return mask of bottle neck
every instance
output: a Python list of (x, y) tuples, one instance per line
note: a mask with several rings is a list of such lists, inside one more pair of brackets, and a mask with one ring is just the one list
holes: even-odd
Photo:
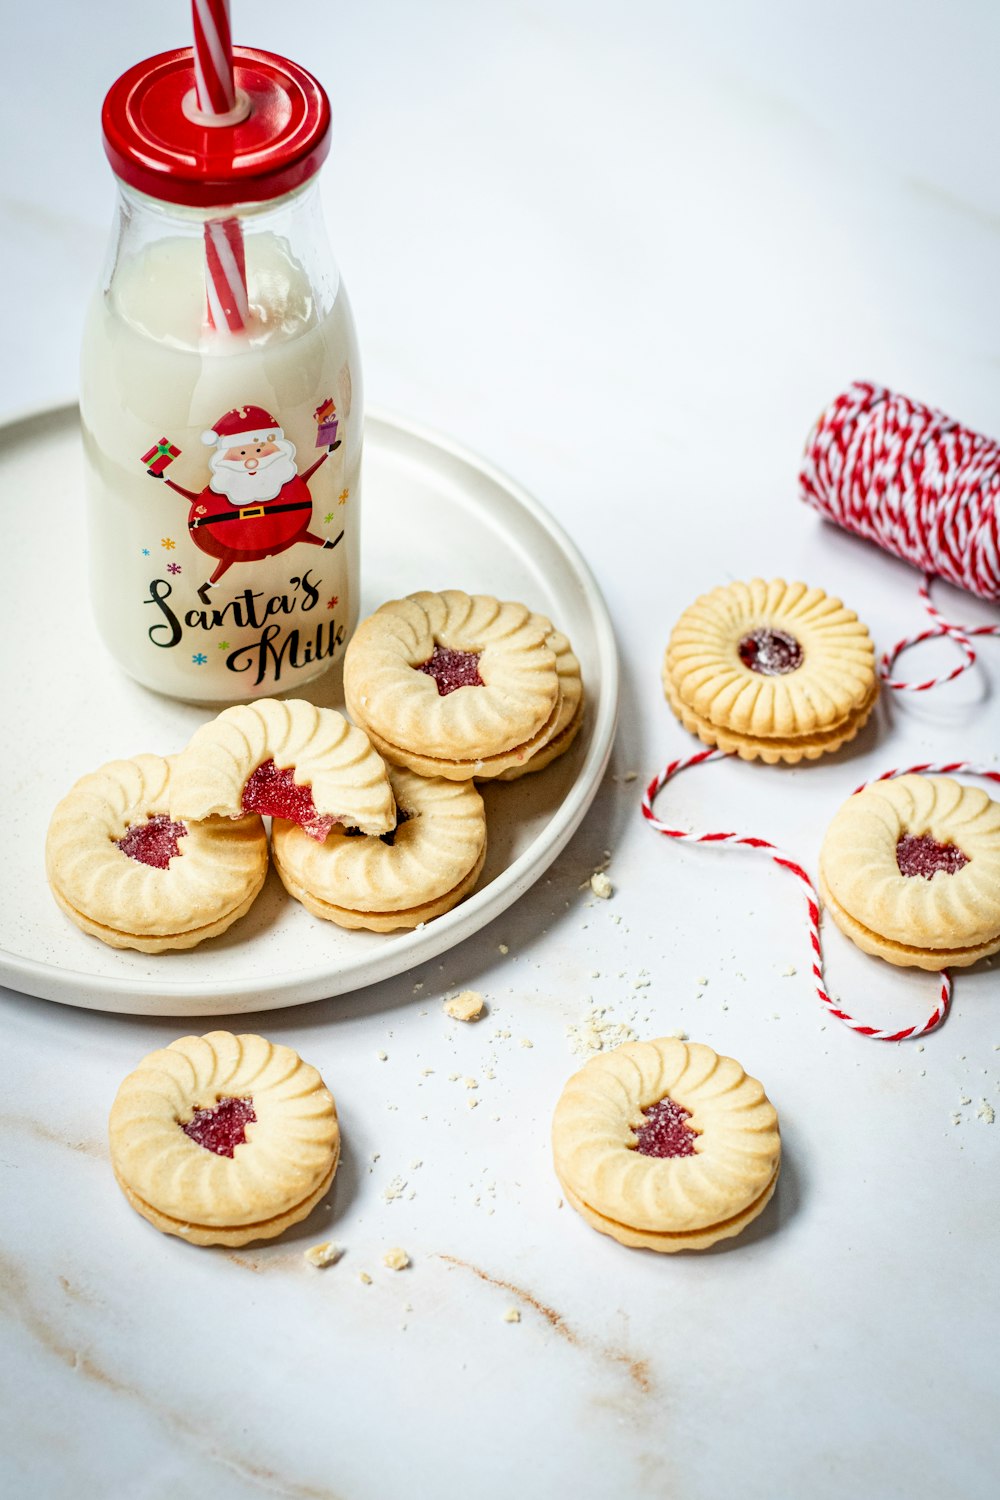
[(339, 275), (328, 243), (317, 179), (281, 198), (265, 203), (221, 205), (213, 209), (187, 207), (148, 197), (118, 180), (118, 207), (104, 283), (105, 295), (116, 313), (141, 331), (183, 347), (203, 347), (215, 337), (233, 336), (254, 342), (296, 334), (329, 314), (339, 291)]

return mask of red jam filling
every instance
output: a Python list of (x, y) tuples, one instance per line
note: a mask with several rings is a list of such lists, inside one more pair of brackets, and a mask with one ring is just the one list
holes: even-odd
[(478, 672), (479, 653), (466, 652), (443, 647), (435, 644), (432, 655), (427, 661), (418, 665), (417, 669), (435, 679), (439, 696), (445, 696), (462, 687), (486, 686)]
[(116, 847), (128, 857), (140, 863), (159, 869), (168, 869), (170, 860), (180, 854), (179, 839), (187, 835), (188, 830), (183, 823), (173, 821), (166, 815), (157, 815), (140, 824), (133, 825), (120, 840), (115, 841)]
[[(401, 808), (397, 808), (396, 821), (394, 828), (380, 835), (376, 835), (382, 842), (391, 847), (394, 843), (396, 832), (401, 825), (410, 819), (412, 814)], [(363, 830), (357, 827), (349, 827), (344, 830), (346, 837), (365, 837)]]
[(691, 1113), (666, 1096), (643, 1113), (644, 1123), (635, 1132), (638, 1153), (646, 1156), (662, 1158), (692, 1156), (695, 1152), (696, 1132), (686, 1125)]
[(759, 674), (768, 676), (783, 675), (795, 671), (803, 662), (803, 652), (800, 643), (792, 636), (782, 631), (760, 628), (745, 636), (739, 643), (738, 652), (742, 663), (749, 669)]
[(298, 785), (293, 779), (294, 767), (278, 769), (273, 760), (267, 760), (259, 765), (244, 785), (241, 807), (247, 812), (255, 812), (263, 816), (281, 817), (300, 825), (307, 834), (319, 842), (323, 841), (336, 819), (332, 816), (318, 814), (310, 787)]
[(905, 876), (920, 876), (929, 879), (939, 870), (954, 874), (969, 862), (969, 858), (954, 844), (941, 844), (927, 834), (919, 835), (904, 834), (899, 838), (896, 848), (896, 861), (901, 874)]
[(221, 1097), (216, 1107), (197, 1110), (190, 1121), (182, 1126), (184, 1133), (197, 1144), (221, 1156), (233, 1157), (235, 1148), (246, 1142), (246, 1125), (256, 1121), (252, 1098)]

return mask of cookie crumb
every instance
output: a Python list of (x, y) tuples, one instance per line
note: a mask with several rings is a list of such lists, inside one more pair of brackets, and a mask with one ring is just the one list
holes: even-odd
[(379, 1050), (376, 1055), (378, 1061), (387, 1061), (387, 1052), (383, 1050)]
[(978, 1118), (982, 1119), (985, 1123), (993, 1124), (995, 1120), (995, 1112), (994, 1108), (989, 1102), (984, 1099), (976, 1112)]
[(303, 1252), (304, 1257), (308, 1263), (316, 1267), (325, 1267), (336, 1263), (343, 1254), (343, 1248), (329, 1240), (310, 1247)]
[(498, 950), (502, 956), (506, 956), (510, 952), (508, 944), (504, 943), (500, 943), (498, 946)]
[(682, 1028), (676, 1028), (663, 1033), (664, 1037), (684, 1041), (688, 1040), (688, 1033)]
[(470, 1022), (475, 1020), (482, 1014), (484, 1007), (484, 998), (482, 994), (473, 990), (465, 990), (454, 996), (448, 998), (444, 1001), (443, 1009), (451, 1018), (464, 1022)]
[(467, 1097), (467, 1103), (470, 1109), (478, 1107), (479, 1100), (471, 1095)]
[(520, 1310), (516, 1307), (512, 1306), (507, 1309), (503, 1315), (503, 1319), (506, 1323), (515, 1324), (521, 1322), (521, 1315)]
[(634, 770), (629, 771), (624, 773), (621, 779), (624, 784), (627, 784), (635, 781), (638, 777), (638, 772)]
[(473, 1077), (466, 1077), (464, 1080), (465, 1087), (468, 1089), (478, 1089), (478, 1081)]
[(529, 1039), (523, 1038), (519, 1040), (519, 1044), (522, 1048), (526, 1048), (530, 1049), (533, 1048), (533, 1042)]
[(612, 882), (604, 871), (596, 871), (590, 878), (590, 888), (594, 895), (601, 899), (607, 900), (613, 895), (613, 889)]
[(582, 1020), (566, 1029), (571, 1052), (577, 1055), (586, 1055), (616, 1047), (625, 1042), (636, 1040), (636, 1032), (625, 1023), (615, 1021), (609, 1017), (607, 1007), (592, 1006)]
[(411, 1265), (410, 1258), (405, 1250), (399, 1247), (392, 1247), (383, 1257), (383, 1265), (395, 1271), (401, 1271)]
[(395, 1176), (383, 1191), (382, 1196), (383, 1200), (388, 1203), (395, 1201), (401, 1197), (406, 1186), (406, 1180), (399, 1176)]
[(781, 977), (791, 977), (796, 975), (797, 971), (794, 965), (789, 964), (781, 970)]
[(709, 982), (707, 978), (702, 976), (695, 979), (695, 985), (702, 988), (706, 986)]
[(361, 1270), (358, 1274), (358, 1278), (364, 1285), (372, 1285), (372, 1278), (369, 1273)]

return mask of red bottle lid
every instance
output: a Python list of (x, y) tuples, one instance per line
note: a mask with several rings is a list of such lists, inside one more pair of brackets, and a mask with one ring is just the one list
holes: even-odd
[(324, 89), (308, 71), (276, 54), (245, 47), (232, 47), (236, 95), (250, 105), (244, 117), (232, 123), (205, 125), (194, 107), (195, 74), (192, 48), (175, 49), (138, 63), (117, 80), (106, 95), (102, 113), (104, 147), (113, 170), (129, 186), (166, 202), (206, 208), (274, 199), (300, 186), (318, 171), (330, 148), (330, 105)]

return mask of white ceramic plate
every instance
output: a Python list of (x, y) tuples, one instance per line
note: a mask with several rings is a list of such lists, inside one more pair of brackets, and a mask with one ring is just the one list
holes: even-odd
[[(363, 616), (387, 599), (421, 588), (455, 587), (521, 600), (548, 615), (569, 635), (581, 662), (588, 703), (585, 724), (572, 750), (541, 773), (485, 788), (490, 852), (478, 889), (467, 901), (419, 931), (390, 935), (350, 932), (317, 920), (286, 896), (274, 872), (248, 916), (222, 937), (189, 952), (148, 955), (111, 949), (78, 931), (56, 908), (45, 879), (43, 849), (51, 808), (76, 779), (107, 760), (144, 751), (178, 752), (208, 712), (152, 694), (124, 676), (104, 651), (91, 620), (88, 595), (78, 416), (72, 407), (18, 420), (0, 430), (0, 495), (4, 496), (8, 591), (4, 600), (0, 695), (4, 710), (5, 857), (0, 863), (0, 981), (33, 996), (91, 1008), (146, 1015), (233, 1014), (317, 1000), (377, 982), (441, 954), (489, 922), (525, 892), (559, 853), (586, 814), (612, 751), (619, 689), (616, 649), (606, 605), (588, 568), (566, 535), (538, 503), (503, 475), (448, 441), (382, 416), (367, 419), (363, 479)], [(306, 690), (314, 702), (342, 707), (338, 667)]]

